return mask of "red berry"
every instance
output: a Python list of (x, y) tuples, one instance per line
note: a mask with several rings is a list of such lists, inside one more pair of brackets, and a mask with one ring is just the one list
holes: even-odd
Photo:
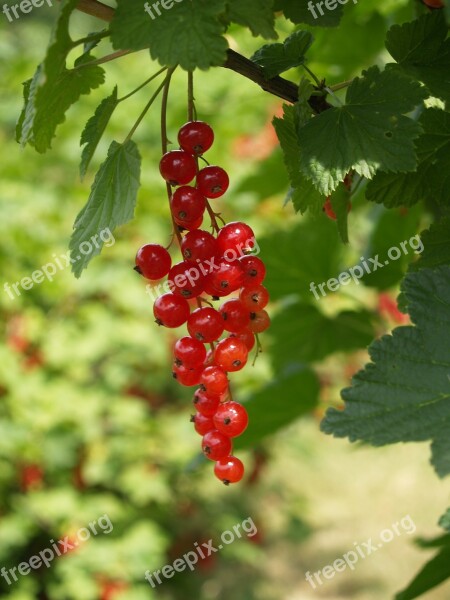
[(209, 150), (213, 144), (214, 140), (214, 133), (211, 127), (206, 123), (201, 121), (187, 122), (179, 131), (178, 136), (178, 141), (181, 148), (191, 154), (200, 155)]
[(204, 435), (202, 442), (202, 449), (205, 456), (210, 460), (216, 461), (229, 455), (232, 450), (232, 443), (229, 437), (222, 433), (216, 430), (212, 430)]
[(242, 331), (238, 333), (233, 333), (228, 337), (232, 338), (236, 338), (239, 339), (244, 342), (247, 347), (248, 351), (251, 351), (255, 345), (255, 337), (252, 331), (248, 327)]
[(220, 308), (220, 312), (224, 321), (225, 330), (229, 332), (239, 332), (246, 328), (249, 324), (250, 318), (249, 309), (243, 305), (240, 299), (231, 299), (224, 303)]
[(184, 185), (190, 183), (196, 175), (197, 171), (197, 166), (195, 158), (189, 153), (182, 150), (174, 150), (164, 154), (160, 162), (160, 171), (163, 178), (172, 185)]
[[(207, 277), (206, 280), (205, 287), (212, 296), (217, 295), (219, 296), (228, 295), (237, 290), (243, 285), (244, 279), (244, 272), (241, 265), (238, 261), (232, 262), (221, 261)], [(218, 292), (216, 294), (210, 292)]]
[(423, 0), (424, 4), (431, 8), (443, 8), (445, 5), (443, 1), (441, 0)]
[(203, 436), (207, 433), (215, 429), (214, 423), (212, 417), (207, 417), (198, 412), (193, 416), (191, 416), (191, 420), (194, 424), (194, 427), (197, 433)]
[(185, 298), (194, 298), (198, 296), (204, 291), (205, 279), (198, 266), (194, 261), (183, 261), (173, 266), (169, 271), (168, 278), (171, 283), (171, 287), (170, 288), (173, 294), (179, 295)]
[(135, 270), (146, 278), (152, 280), (159, 280), (167, 275), (171, 266), (171, 258), (167, 250), (160, 245), (154, 244), (148, 244), (141, 247), (136, 254), (135, 265), (136, 263)]
[(174, 348), (174, 355), (177, 363), (180, 367), (182, 365), (187, 368), (198, 368), (204, 365), (207, 353), (205, 346), (199, 340), (186, 336), (177, 341)]
[(226, 192), (229, 186), (229, 178), (225, 170), (217, 166), (208, 166), (198, 171), (196, 182), (196, 186), (202, 194), (208, 198), (213, 199), (220, 197)]
[(156, 298), (153, 309), (157, 324), (170, 328), (176, 328), (186, 323), (190, 313), (189, 305), (183, 297), (168, 293)]
[(202, 261), (209, 260), (213, 257), (218, 256), (219, 251), (218, 250), (217, 241), (211, 233), (198, 229), (197, 230), (188, 232), (184, 237), (181, 244), (181, 250), (184, 258), (195, 261), (197, 260)]
[(229, 437), (236, 437), (242, 434), (248, 426), (248, 415), (244, 406), (237, 402), (232, 401), (228, 401), (219, 406), (213, 418), (214, 423), (217, 430)]
[[(337, 220), (337, 217), (335, 212), (333, 209), (331, 201), (331, 196), (329, 196), (328, 195), (322, 209), (324, 213), (325, 211), (326, 216), (332, 220)], [(351, 212), (352, 205), (351, 201), (349, 201), (347, 205), (347, 212)], [(344, 180), (344, 185), (349, 186), (347, 185)]]
[(222, 335), (224, 328), (224, 323), (221, 314), (213, 308), (207, 307), (196, 309), (189, 317), (187, 325), (189, 333), (193, 338), (205, 343), (210, 343), (218, 339)]
[(255, 313), (251, 313), (250, 319), (250, 323), (249, 328), (254, 333), (261, 333), (267, 329), (270, 325), (270, 318), (268, 314), (264, 309)]
[(207, 417), (213, 417), (221, 401), (222, 397), (219, 395), (211, 395), (207, 394), (200, 389), (195, 391), (193, 402), (197, 411), (203, 415)]
[(256, 242), (254, 232), (247, 224), (240, 222), (231, 222), (224, 226), (219, 232), (217, 239), (219, 249), (224, 258), (230, 261), (236, 260), (255, 248)]
[(174, 192), (170, 201), (171, 209), (174, 218), (184, 222), (194, 222), (203, 216), (206, 206), (206, 199), (197, 189), (190, 186), (181, 186)]
[(260, 285), (263, 281), (265, 277), (266, 273), (266, 269), (264, 264), (262, 260), (255, 256), (245, 256), (239, 261), (244, 271), (244, 287)]
[(229, 382), (226, 373), (220, 368), (216, 366), (209, 366), (204, 369), (202, 374), (200, 383), (201, 383), (203, 391), (211, 395), (220, 395), (224, 393), (228, 388)]
[(245, 342), (239, 339), (228, 337), (217, 344), (214, 354), (214, 363), (225, 371), (230, 372), (239, 371), (246, 365), (248, 356), (248, 350)]
[(203, 215), (196, 220), (194, 221), (189, 221), (181, 219), (174, 217), (174, 221), (181, 231), (185, 230), (192, 231), (196, 230), (200, 228), (203, 222)]
[(236, 457), (232, 456), (228, 456), (217, 461), (214, 468), (214, 472), (217, 478), (226, 485), (239, 482), (242, 478), (244, 474), (244, 464)]
[(201, 368), (189, 369), (184, 366), (179, 366), (175, 364), (172, 372), (173, 376), (181, 385), (189, 387), (199, 385), (203, 369)]
[(269, 301), (269, 294), (266, 288), (260, 284), (256, 286), (242, 288), (240, 292), (240, 299), (242, 304), (245, 309), (251, 312), (256, 312), (261, 310), (265, 308)]

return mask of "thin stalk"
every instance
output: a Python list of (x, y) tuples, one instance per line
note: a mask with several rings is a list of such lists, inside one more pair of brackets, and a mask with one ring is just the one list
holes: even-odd
[(119, 103), (124, 101), (126, 100), (135, 94), (147, 85), (161, 74), (166, 71), (168, 67), (163, 67), (163, 68), (153, 75), (139, 86), (131, 92), (118, 100)]
[(316, 84), (319, 88), (323, 87), (322, 84), (322, 83), (312, 71), (304, 64), (302, 66), (311, 77), (312, 77)]
[(334, 92), (344, 89), (348, 87), (353, 83), (354, 79), (352, 79), (334, 85), (329, 87), (328, 89)]
[(164, 80), (152, 96), (142, 112), (134, 125), (125, 139), (124, 143), (128, 142), (134, 134), (140, 124), (148, 111), (164, 87), (167, 80)]
[(100, 32), (94, 35), (94, 34), (85, 37), (74, 41), (72, 43), (72, 47), (75, 47), (82, 44), (91, 42), (95, 40), (95, 41), (99, 41), (107, 37), (109, 37), (110, 33), (109, 28), (108, 30)]
[(73, 70), (77, 70), (92, 66), (100, 65), (117, 59), (121, 57), (136, 52), (133, 50), (120, 50), (110, 54), (98, 59), (85, 63), (76, 66)]
[[(166, 154), (168, 150), (167, 119), (168, 100), (171, 80), (176, 67), (173, 67), (168, 70), (165, 80), (163, 83), (163, 94), (161, 106), (161, 133), (162, 155)], [(182, 237), (172, 214), (170, 204), (172, 196), (172, 187), (168, 181), (166, 187), (173, 229), (173, 233), (177, 240), (180, 250), (181, 248)]]

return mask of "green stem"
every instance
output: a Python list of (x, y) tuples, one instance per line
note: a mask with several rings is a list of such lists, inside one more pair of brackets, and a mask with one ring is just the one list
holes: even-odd
[(117, 59), (121, 57), (135, 52), (134, 50), (121, 50), (105, 56), (101, 58), (76, 66), (73, 70), (77, 70), (92, 66), (100, 65)]
[(145, 116), (148, 111), (160, 93), (166, 85), (167, 77), (160, 85), (152, 96), (142, 112), (134, 125), (125, 139), (124, 144), (129, 141), (132, 137)]
[(76, 40), (72, 42), (72, 47), (76, 47), (76, 46), (94, 41), (99, 41), (107, 37), (109, 37), (110, 33), (109, 29), (104, 31), (93, 34), (80, 39)]
[(323, 87), (322, 84), (315, 74), (304, 64), (302, 66), (311, 77), (312, 77), (316, 84), (319, 88)]
[(124, 101), (126, 100), (135, 94), (147, 85), (161, 74), (166, 71), (168, 67), (164, 67), (157, 72), (130, 93), (123, 97), (118, 100), (119, 103)]
[(334, 92), (344, 89), (348, 87), (353, 83), (354, 79), (350, 79), (352, 80), (348, 80), (329, 87), (328, 89), (332, 90)]

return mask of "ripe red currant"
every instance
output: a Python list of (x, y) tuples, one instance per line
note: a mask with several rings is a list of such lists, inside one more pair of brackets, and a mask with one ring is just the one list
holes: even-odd
[(177, 341), (174, 347), (174, 356), (176, 360), (176, 364), (180, 366), (182, 365), (187, 368), (198, 368), (204, 365), (207, 353), (205, 346), (199, 340), (186, 336)]
[(220, 312), (224, 320), (225, 331), (236, 333), (243, 330), (249, 325), (250, 318), (249, 309), (238, 299), (232, 299), (225, 302), (220, 308)]
[(190, 313), (189, 305), (183, 297), (168, 293), (156, 298), (153, 309), (155, 318), (158, 325), (162, 325), (169, 328), (176, 328), (186, 323)]
[(225, 371), (230, 372), (239, 371), (246, 365), (248, 357), (248, 350), (245, 342), (239, 339), (229, 337), (220, 341), (215, 348), (214, 357), (214, 363)]
[(195, 431), (200, 435), (204, 436), (207, 433), (215, 429), (214, 423), (212, 417), (207, 417), (198, 412), (195, 415), (191, 416), (191, 420), (194, 424)]
[(207, 307), (196, 309), (189, 317), (187, 325), (189, 333), (192, 337), (204, 343), (210, 343), (218, 339), (222, 335), (224, 328), (223, 318), (219, 312), (213, 308)]
[(244, 271), (244, 282), (243, 286), (247, 287), (260, 285), (263, 281), (265, 277), (266, 273), (266, 269), (264, 264), (262, 260), (255, 256), (245, 256), (239, 261)]
[(216, 366), (209, 366), (204, 369), (202, 374), (200, 382), (203, 390), (208, 394), (215, 395), (220, 395), (226, 392), (229, 384), (227, 376), (225, 372), (220, 368)]
[(270, 318), (268, 314), (264, 309), (255, 313), (251, 313), (250, 318), (250, 322), (249, 329), (254, 333), (261, 333), (267, 329), (270, 325)]
[(251, 312), (257, 312), (265, 308), (269, 301), (269, 294), (266, 288), (261, 285), (256, 285), (258, 286), (245, 287), (241, 289), (240, 294), (240, 299), (242, 304), (245, 309)]
[(213, 199), (220, 197), (226, 192), (229, 186), (229, 178), (225, 170), (217, 166), (208, 166), (198, 171), (196, 182), (196, 186), (202, 194), (208, 198)]
[(229, 455), (232, 450), (232, 443), (229, 437), (222, 433), (216, 430), (212, 430), (204, 435), (202, 442), (202, 449), (205, 456), (210, 460), (216, 461)]
[(244, 465), (236, 456), (228, 456), (217, 461), (214, 468), (215, 476), (226, 485), (239, 482), (242, 478), (244, 474)]
[[(332, 220), (336, 221), (337, 220), (337, 216), (332, 206), (331, 200), (331, 196), (329, 196), (328, 195), (322, 209), (324, 213), (325, 211), (326, 216)], [(347, 210), (348, 214), (351, 211), (352, 205), (351, 201), (349, 201), (347, 205)], [(349, 185), (344, 182), (344, 185)]]
[[(239, 261), (233, 262), (221, 261), (211, 273), (207, 277), (205, 287), (211, 295), (228, 295), (237, 290), (243, 285), (244, 279), (244, 272)], [(217, 292), (217, 294), (211, 293), (212, 292)]]
[(236, 437), (242, 434), (248, 426), (248, 415), (246, 410), (243, 405), (233, 401), (228, 401), (219, 406), (213, 418), (216, 429), (229, 437)]
[(178, 134), (178, 141), (181, 148), (189, 153), (197, 155), (201, 155), (210, 149), (214, 141), (214, 133), (211, 127), (207, 123), (200, 121), (195, 121), (193, 122), (189, 122), (182, 126)]
[(173, 266), (169, 271), (168, 278), (171, 283), (171, 287), (170, 288), (175, 295), (179, 295), (187, 299), (197, 297), (204, 291), (205, 279), (196, 263), (192, 261), (183, 261)]
[(431, 8), (443, 8), (445, 5), (443, 1), (441, 0), (423, 0), (424, 4)]
[(200, 389), (195, 391), (193, 402), (195, 407), (198, 412), (207, 417), (213, 417), (221, 401), (222, 396), (216, 395), (211, 395), (207, 394)]
[(197, 166), (195, 158), (189, 153), (182, 150), (173, 150), (163, 155), (160, 164), (160, 171), (163, 178), (172, 185), (184, 185), (190, 183), (196, 175), (197, 171)]
[(189, 221), (181, 219), (174, 217), (174, 220), (180, 231), (185, 231), (183, 230), (192, 231), (199, 229), (201, 226), (203, 222), (203, 215), (196, 220), (194, 221)]
[(235, 260), (243, 256), (254, 249), (256, 245), (255, 235), (252, 229), (247, 224), (240, 222), (230, 222), (221, 229), (217, 237), (217, 241), (220, 252), (229, 261)]
[(162, 246), (155, 244), (146, 244), (138, 250), (135, 261), (135, 270), (146, 278), (152, 280), (159, 280), (167, 275), (171, 266), (171, 258), (167, 250)]
[(182, 385), (188, 387), (195, 386), (199, 384), (202, 373), (203, 368), (189, 369), (184, 366), (179, 366), (176, 364), (174, 364), (172, 373), (174, 378)]
[(250, 329), (249, 326), (242, 331), (238, 333), (234, 333), (230, 334), (229, 338), (235, 338), (239, 339), (245, 343), (249, 352), (252, 350), (255, 345), (255, 337), (253, 333)]
[(206, 199), (197, 189), (190, 186), (181, 186), (174, 192), (170, 201), (171, 209), (174, 218), (184, 222), (194, 222), (203, 216), (206, 206)]
[(188, 232), (184, 237), (181, 244), (181, 250), (185, 259), (196, 261), (196, 260), (203, 261), (209, 260), (213, 257), (218, 256), (219, 251), (218, 250), (217, 241), (211, 233), (198, 229), (197, 230)]

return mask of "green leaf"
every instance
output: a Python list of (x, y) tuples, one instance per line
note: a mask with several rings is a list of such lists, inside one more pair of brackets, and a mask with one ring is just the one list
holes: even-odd
[(386, 290), (397, 284), (403, 279), (408, 267), (416, 257), (423, 249), (418, 233), (422, 212), (421, 207), (417, 206), (410, 209), (399, 209), (387, 210), (382, 207), (374, 206), (370, 216), (374, 224), (364, 252), (367, 262), (369, 257), (378, 259), (375, 264), (372, 263), (370, 271), (363, 276), (361, 281), (364, 285), (382, 290)]
[(402, 174), (378, 173), (368, 186), (366, 192), (366, 196), (368, 200), (383, 204), (389, 208), (396, 206), (411, 206), (421, 201), (439, 202), (441, 204), (448, 204), (450, 184), (450, 113), (437, 109), (429, 109), (424, 111), (419, 120), (424, 132), (416, 142), (419, 164), (416, 171)]
[(416, 271), (423, 268), (434, 268), (441, 265), (450, 265), (450, 217), (445, 217), (440, 221), (431, 225), (429, 229), (421, 233), (421, 238), (424, 245), (424, 250), (421, 255), (420, 260), (410, 265), (410, 271)]
[(273, 300), (279, 299), (285, 296), (295, 295), (309, 302), (314, 300), (310, 287), (312, 282), (318, 284), (336, 276), (342, 269), (342, 245), (339, 240), (338, 234), (335, 224), (322, 214), (316, 219), (303, 219), (301, 223), (287, 230), (275, 229), (272, 234), (259, 240), (261, 255), (267, 266), (265, 285), (269, 290)]
[(347, 188), (346, 188), (342, 182), (330, 198), (331, 206), (336, 216), (336, 222), (341, 241), (345, 244), (349, 244), (348, 231), (348, 218), (350, 198), (350, 194)]
[(450, 507), (445, 514), (440, 518), (439, 522), (439, 526), (440, 526), (444, 529), (450, 532)]
[(116, 85), (112, 94), (103, 100), (97, 108), (94, 115), (88, 121), (81, 135), (80, 145), (85, 145), (82, 152), (82, 157), (80, 167), (80, 177), (83, 179), (92, 158), (113, 113), (118, 104), (117, 91)]
[(334, 8), (328, 9), (322, 1), (320, 9), (317, 6), (318, 2), (313, 0), (311, 4), (304, 0), (275, 0), (275, 10), (279, 11), (283, 11), (286, 17), (296, 24), (300, 23), (304, 23), (315, 26), (326, 27), (334, 27), (338, 26), (342, 16), (343, 8), (341, 4), (336, 0), (329, 0), (328, 4)]
[[(304, 302), (296, 302), (288, 306), (283, 307), (273, 319), (270, 330), (271, 343), (270, 352), (275, 372), (282, 370), (286, 365), (319, 361), (331, 354), (338, 352), (347, 352), (366, 347), (370, 344), (375, 334), (372, 322), (372, 315), (366, 311), (345, 311), (332, 318), (326, 316), (317, 308)], [(324, 296), (316, 290), (317, 297), (320, 299)], [(296, 335), (291, 335), (294, 330)]]
[(291, 188), (290, 197), (297, 212), (305, 213), (309, 209), (314, 213), (318, 214), (323, 206), (324, 198), (315, 188), (313, 184), (301, 173), (300, 166), (300, 146), (297, 131), (297, 112), (294, 106), (283, 105), (283, 109), (284, 113), (283, 118), (274, 118), (273, 123), (283, 151), (284, 160), (289, 176)]
[[(95, 178), (88, 201), (77, 217), (74, 226), (74, 230), (70, 242), (72, 269), (76, 277), (80, 276), (83, 270), (94, 256), (100, 253), (103, 242), (98, 237), (103, 231), (108, 230), (112, 233), (116, 227), (126, 223), (133, 218), (140, 181), (140, 169), (141, 159), (136, 144), (131, 140), (123, 144), (113, 142), (109, 149), (107, 158), (100, 168)], [(85, 254), (83, 250), (83, 242), (92, 250)], [(97, 235), (97, 245), (93, 240)]]
[(346, 403), (344, 411), (329, 409), (322, 423), (322, 430), (337, 437), (347, 437), (352, 441), (361, 440), (377, 446), (393, 443), (430, 440), (437, 444), (433, 457), (433, 463), (440, 462), (442, 449), (439, 441), (447, 439), (450, 420), (450, 345), (447, 340), (450, 323), (450, 267), (440, 267), (435, 270), (426, 269), (406, 275), (402, 287), (411, 319), (415, 326), (399, 327), (370, 346), (369, 351), (372, 362), (352, 379), (352, 387), (342, 390), (342, 397)]
[(418, 597), (439, 585), (450, 577), (450, 536), (447, 536), (447, 543), (441, 548), (440, 552), (431, 559), (423, 568), (409, 585), (409, 586), (395, 596), (395, 600), (412, 600)]
[(434, 96), (438, 96), (444, 100), (450, 101), (450, 39), (447, 39), (447, 25), (443, 11), (435, 10), (412, 22), (401, 25), (394, 25), (388, 32), (386, 46), (391, 55), (397, 62), (403, 72), (423, 82)]
[(234, 445), (235, 449), (253, 448), (267, 436), (275, 433), (302, 416), (309, 413), (316, 407), (318, 402), (319, 384), (317, 377), (313, 371), (306, 369), (297, 369), (293, 372), (278, 378), (271, 384), (253, 394), (245, 404), (249, 416), (250, 424), (244, 434), (235, 440)]
[(311, 46), (314, 40), (311, 33), (304, 31), (297, 31), (287, 38), (283, 43), (269, 44), (263, 46), (253, 55), (251, 60), (255, 62), (262, 68), (267, 79), (272, 78), (294, 67), (301, 65), (305, 62), (305, 54)]
[(104, 70), (97, 66), (69, 70), (65, 69), (56, 80), (51, 89), (47, 86), (39, 89), (36, 98), (36, 110), (33, 121), (32, 133), (34, 145), (37, 151), (43, 153), (51, 147), (51, 142), (55, 134), (57, 126), (65, 121), (65, 112), (84, 94), (88, 94), (94, 89), (98, 88), (104, 81)]
[[(218, 18), (225, 12), (225, 0), (198, 0), (184, 1), (175, 5), (169, 10), (159, 9), (160, 15), (153, 9), (153, 18), (144, 12), (144, 5), (141, 0), (119, 0), (111, 28), (111, 40), (116, 49), (127, 48), (134, 50), (149, 48), (151, 57), (165, 66), (174, 66), (178, 64), (186, 70), (203, 69), (223, 64), (226, 59), (227, 42), (223, 35), (224, 27)], [(151, 2), (147, 4), (151, 9)]]
[(66, 111), (83, 95), (100, 86), (104, 81), (104, 71), (98, 66), (87, 67), (81, 66), (93, 58), (89, 54), (85, 54), (75, 63), (77, 68), (70, 70), (66, 68), (67, 55), (74, 46), (68, 30), (70, 17), (77, 4), (77, 0), (64, 0), (61, 4), (59, 16), (52, 35), (45, 59), (38, 67), (29, 85), (27, 81), (24, 93), (25, 104), (18, 122), (16, 132), (16, 137), (23, 147), (28, 143), (34, 146), (38, 152), (44, 153), (51, 147), (51, 143), (58, 125), (64, 122)]
[(244, 2), (241, 0), (227, 0), (227, 14), (230, 20), (241, 25), (248, 27), (255, 36), (261, 36), (267, 39), (276, 39), (278, 36), (274, 28), (275, 21), (273, 7), (273, 0), (247, 0)]
[(431, 462), (437, 474), (442, 478), (450, 474), (450, 441), (448, 436), (442, 436), (432, 442), (431, 448), (432, 452)]
[(352, 168), (360, 175), (370, 180), (378, 170), (393, 172), (414, 170), (417, 163), (414, 141), (421, 132), (420, 125), (404, 115), (414, 109), (426, 96), (425, 92), (418, 83), (390, 70), (380, 73), (378, 67), (372, 67), (360, 78), (356, 78), (348, 89), (345, 105), (326, 110), (299, 128), (299, 137), (302, 149), (300, 161), (303, 173), (314, 183), (319, 192), (329, 196)]

